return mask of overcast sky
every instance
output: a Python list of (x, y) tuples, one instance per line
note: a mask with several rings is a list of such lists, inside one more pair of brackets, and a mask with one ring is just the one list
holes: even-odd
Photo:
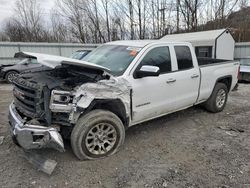
[[(0, 0), (0, 30), (3, 25), (4, 20), (13, 15), (13, 10), (15, 5), (15, 1), (17, 0)], [(44, 14), (48, 16), (50, 9), (54, 6), (54, 2), (57, 0), (38, 0), (42, 9), (43, 9)]]

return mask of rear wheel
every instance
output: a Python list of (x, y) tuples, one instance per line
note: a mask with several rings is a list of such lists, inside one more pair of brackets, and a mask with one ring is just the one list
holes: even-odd
[(228, 90), (227, 86), (223, 83), (217, 83), (214, 89), (212, 94), (208, 100), (204, 103), (205, 108), (209, 111), (214, 113), (219, 112), (223, 110), (226, 104), (228, 96)]
[(10, 71), (8, 72), (7, 72), (5, 76), (5, 80), (9, 83), (12, 83), (13, 79), (13, 77), (17, 74), (19, 73), (16, 71)]
[(93, 159), (102, 158), (113, 154), (117, 152), (120, 147), (123, 143), (125, 138), (125, 130), (123, 124), (119, 118), (113, 113), (109, 111), (103, 110), (94, 110), (81, 117), (76, 124), (71, 134), (71, 145), (74, 153), (80, 160), (89, 159)]

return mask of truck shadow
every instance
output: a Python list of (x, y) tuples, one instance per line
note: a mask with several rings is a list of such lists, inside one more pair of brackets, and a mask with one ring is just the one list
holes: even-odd
[[(169, 129), (179, 129), (181, 128), (177, 126), (184, 126), (181, 124), (175, 123), (179, 120), (184, 121), (182, 120), (189, 119), (190, 119), (190, 116), (195, 116), (199, 117), (200, 114), (207, 113), (209, 113), (199, 106), (195, 106), (187, 109), (166, 115), (146, 122), (136, 125), (131, 127), (126, 130), (126, 136), (124, 145), (121, 150), (121, 151), (114, 155), (115, 158), (123, 158), (123, 154), (122, 150), (126, 147), (128, 151), (129, 150), (135, 145), (130, 143), (135, 141), (134, 140), (138, 139), (138, 137), (142, 139), (145, 137), (144, 133), (147, 132), (147, 136), (152, 135), (152, 140), (155, 135), (154, 136), (154, 132), (157, 132), (157, 130), (162, 129), (166, 127)], [(70, 141), (71, 140), (64, 140), (65, 148), (66, 152), (62, 153), (59, 152), (52, 149), (43, 149), (34, 151), (36, 152), (36, 153), (41, 155), (46, 158), (55, 160), (56, 161), (60, 164), (60, 163), (64, 163), (68, 161), (74, 162), (81, 162), (75, 157), (71, 148)], [(104, 159), (98, 159), (100, 160), (95, 160), (97, 161), (102, 160)], [(109, 158), (113, 157), (112, 155), (111, 157), (107, 157)], [(110, 159), (105, 159), (108, 160)]]
[(238, 81), (238, 83), (243, 84), (250, 84), (250, 81), (245, 81), (241, 80), (243, 81)]
[[(143, 137), (143, 135), (142, 135), (145, 131), (149, 133), (150, 135), (152, 132), (152, 138), (154, 135), (153, 136), (153, 132), (157, 132), (158, 129), (161, 129), (167, 127), (171, 130), (171, 127), (179, 128), (177, 124), (176, 123), (172, 123), (173, 121), (184, 120), (190, 118), (190, 116), (199, 116), (199, 114), (205, 113), (209, 113), (201, 107), (199, 106), (195, 106), (187, 109), (169, 114), (140, 124), (131, 127), (126, 130), (126, 136), (125, 140), (124, 147), (130, 147), (129, 140), (136, 140), (138, 136), (139, 137)], [(70, 140), (65, 140), (65, 147), (66, 151), (65, 153), (67, 156), (67, 160), (71, 161), (75, 161), (78, 160), (74, 155), (72, 149), (71, 150)], [(120, 151), (118, 154), (115, 155), (119, 155)]]
[(142, 123), (131, 127), (126, 131), (126, 135), (128, 139), (129, 136), (137, 135), (135, 134), (140, 134), (141, 131), (149, 131), (153, 129), (160, 129), (163, 127), (174, 127), (177, 125), (175, 124), (169, 123), (179, 119), (180, 120), (184, 120), (188, 118), (190, 118), (190, 116), (199, 116), (199, 114), (204, 113), (210, 113), (208, 112), (200, 106), (194, 106), (180, 111), (179, 111), (151, 120)]

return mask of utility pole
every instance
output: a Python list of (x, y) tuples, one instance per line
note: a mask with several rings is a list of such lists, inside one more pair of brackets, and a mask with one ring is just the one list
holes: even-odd
[(177, 18), (177, 33), (179, 33), (179, 10), (180, 4), (180, 0), (177, 0), (176, 4)]
[(130, 22), (131, 36), (131, 40), (133, 40), (135, 36), (134, 27), (134, 20), (133, 7), (132, 0), (129, 0), (129, 8), (130, 18)]
[(165, 10), (168, 8), (164, 7), (163, 3), (161, 7), (159, 10), (160, 13), (161, 11), (161, 19), (162, 17), (161, 21), (162, 29), (162, 33), (159, 35), (163, 35), (161, 36), (165, 35), (166, 24), (165, 21)]

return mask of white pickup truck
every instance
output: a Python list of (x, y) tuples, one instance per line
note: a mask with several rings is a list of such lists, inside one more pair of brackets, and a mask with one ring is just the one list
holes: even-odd
[(83, 61), (37, 53), (19, 52), (14, 56), (21, 57), (34, 58), (44, 66), (30, 72), (24, 73), (13, 78), (14, 89), (13, 90), (14, 100), (9, 109), (9, 121), (12, 128), (13, 138), (18, 145), (25, 149), (34, 149), (50, 147), (64, 152), (63, 138), (70, 138), (74, 154), (81, 160), (99, 158), (116, 153), (125, 140), (125, 131), (128, 127), (177, 111), (202, 103), (209, 112), (219, 112), (223, 110), (226, 104), (229, 91), (233, 89), (237, 82), (237, 77), (239, 69), (239, 61), (229, 61), (200, 59), (198, 63), (194, 50), (190, 43), (179, 42), (145, 41), (118, 41), (105, 44), (88, 54)]

